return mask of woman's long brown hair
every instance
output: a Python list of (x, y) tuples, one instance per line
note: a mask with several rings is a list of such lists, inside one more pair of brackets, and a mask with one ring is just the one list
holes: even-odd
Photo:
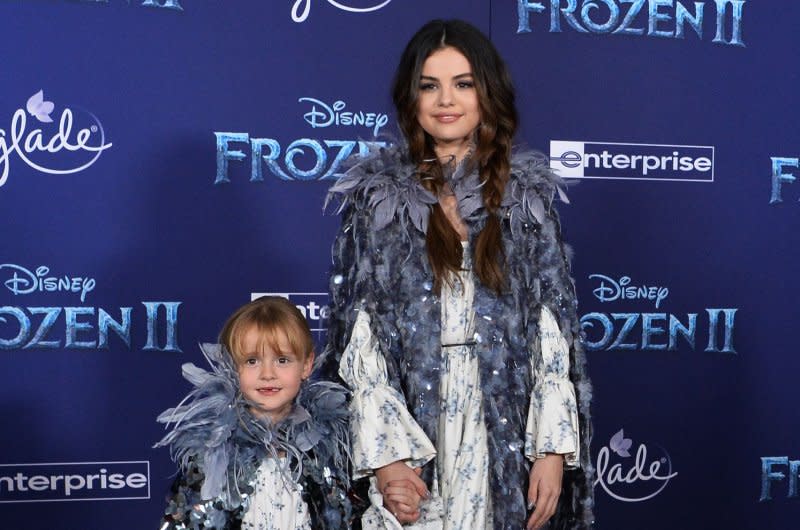
[[(434, 20), (423, 26), (410, 40), (401, 57), (396, 73), (393, 88), (393, 100), (397, 110), (399, 125), (406, 138), (411, 158), (417, 164), (422, 184), (428, 189), (438, 195), (444, 184), (443, 168), (435, 153), (433, 139), (422, 129), (417, 118), (420, 77), (424, 61), (435, 51), (447, 47), (453, 47), (463, 54), (470, 63), (479, 103), (481, 119), (476, 134), (474, 151), (467, 163), (472, 165), (467, 170), (477, 169), (482, 186), (483, 203), (488, 213), (486, 223), (477, 237), (473, 254), (474, 272), (482, 284), (499, 293), (506, 287), (505, 260), (502, 242), (501, 223), (498, 212), (509, 175), (512, 142), (517, 125), (514, 88), (505, 64), (492, 43), (474, 26), (459, 20)], [(447, 219), (441, 207), (437, 204), (432, 207), (426, 239), (427, 252), (434, 277), (435, 290), (439, 291), (443, 282), (451, 283), (453, 276), (461, 267), (463, 253), (458, 234)]]

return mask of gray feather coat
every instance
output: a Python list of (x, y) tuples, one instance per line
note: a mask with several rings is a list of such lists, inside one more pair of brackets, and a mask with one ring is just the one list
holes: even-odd
[[(561, 239), (558, 216), (552, 205), (556, 194), (566, 201), (560, 178), (548, 168), (545, 156), (530, 152), (514, 156), (501, 212), (508, 289), (501, 296), (477, 282), (474, 301), (476, 336), (486, 426), (489, 439), (490, 476), (495, 529), (520, 529), (525, 527), (529, 464), (524, 455), (525, 428), (532, 387), (531, 355), (541, 355), (538, 337), (538, 315), (546, 305), (555, 316), (570, 347), (570, 377), (575, 387), (579, 411), (581, 468), (565, 471), (563, 490), (551, 528), (576, 529), (592, 527), (592, 468), (589, 457), (591, 384), (588, 379), (567, 249)], [(425, 235), (430, 207), (437, 199), (420, 185), (414, 166), (402, 148), (388, 148), (358, 160), (331, 189), (329, 199), (338, 203), (343, 222), (333, 247), (333, 269), (331, 277), (331, 318), (326, 352), (322, 360), (325, 371), (335, 379), (339, 360), (348, 342), (359, 309), (370, 314), (372, 331), (386, 360), (390, 383), (404, 396), (408, 409), (435, 445), (439, 415), (440, 345), (440, 298), (432, 291), (433, 279), (425, 248)], [(461, 165), (451, 177), (451, 184), (469, 232), (470, 248), (486, 221), (477, 172), (466, 174)]]

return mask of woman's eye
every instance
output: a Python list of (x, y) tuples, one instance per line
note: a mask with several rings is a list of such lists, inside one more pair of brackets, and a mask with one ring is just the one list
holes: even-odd
[(425, 91), (435, 90), (436, 86), (434, 83), (422, 83), (420, 86), (420, 90)]
[(468, 88), (473, 88), (474, 86), (474, 82), (470, 81), (462, 81), (457, 84), (458, 89), (459, 88), (463, 88), (461, 89)]

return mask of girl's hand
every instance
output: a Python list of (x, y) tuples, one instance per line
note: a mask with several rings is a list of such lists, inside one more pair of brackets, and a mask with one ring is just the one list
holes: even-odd
[(428, 491), (426, 485), (419, 477), (422, 468), (411, 468), (401, 461), (397, 461), (375, 470), (379, 490), (383, 496), (384, 505), (395, 517), (401, 523), (412, 523), (417, 521), (420, 515), (419, 508), (420, 499), (428, 497)]
[(563, 456), (558, 454), (548, 454), (543, 458), (535, 460), (530, 472), (530, 482), (528, 494), (528, 502), (535, 507), (533, 513), (527, 523), (527, 530), (539, 530), (550, 519), (555, 512), (561, 491), (564, 460)]

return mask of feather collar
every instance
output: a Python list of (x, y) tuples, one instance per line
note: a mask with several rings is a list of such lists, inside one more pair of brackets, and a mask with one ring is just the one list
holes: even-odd
[[(422, 233), (426, 232), (430, 207), (438, 202), (436, 196), (422, 186), (417, 170), (404, 146), (396, 146), (373, 148), (368, 155), (352, 157), (349, 166), (330, 190), (325, 202), (325, 209), (330, 203), (338, 202), (337, 215), (352, 204), (373, 210), (373, 229), (379, 230), (385, 227), (394, 219), (398, 219), (407, 230), (409, 224)], [(549, 168), (548, 158), (538, 151), (519, 150), (512, 155), (509, 180), (506, 185), (499, 215), (509, 218), (512, 230), (516, 233), (523, 223), (542, 223), (549, 212), (556, 194), (562, 202), (569, 203), (565, 190), (568, 183)], [(453, 166), (445, 166), (445, 176), (455, 194), (462, 217), (467, 222), (478, 221), (486, 215), (482, 194), (483, 184), (468, 158)]]
[[(195, 387), (177, 406), (166, 410), (156, 419), (172, 429), (154, 447), (169, 446), (172, 457), (184, 472), (188, 472), (193, 462), (198, 464), (205, 476), (201, 492), (202, 499), (221, 498), (231, 510), (241, 505), (250, 492), (256, 469), (263, 458), (285, 455), (293, 465), (290, 479), (296, 482), (303, 476), (322, 484), (327, 478), (325, 468), (347, 469), (347, 424), (346, 390), (333, 382), (304, 383), (291, 412), (277, 424), (258, 419), (249, 411), (252, 405), (240, 391), (237, 371), (228, 352), (220, 344), (201, 344), (200, 348), (212, 371), (207, 371), (188, 362), (182, 366), (183, 376)], [(313, 462), (307, 453), (313, 450)]]

